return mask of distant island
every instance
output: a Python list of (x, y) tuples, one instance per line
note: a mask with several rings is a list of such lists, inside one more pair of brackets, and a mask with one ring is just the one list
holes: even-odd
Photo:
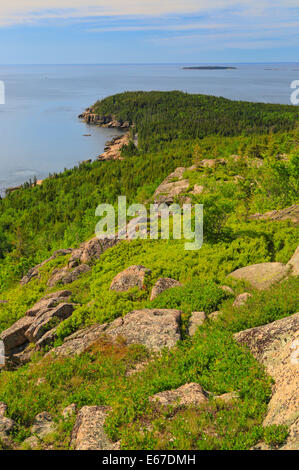
[(193, 66), (189, 67), (184, 67), (181, 69), (186, 70), (236, 70), (237, 68), (238, 67), (224, 66)]

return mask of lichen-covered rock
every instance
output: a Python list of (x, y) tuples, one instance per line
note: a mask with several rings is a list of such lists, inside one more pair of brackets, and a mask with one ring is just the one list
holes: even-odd
[(199, 185), (195, 184), (193, 190), (191, 192), (192, 195), (198, 195), (202, 194), (202, 193), (204, 190), (204, 186)]
[(153, 287), (150, 298), (151, 302), (153, 300), (160, 294), (166, 290), (171, 289), (169, 288), (180, 287), (181, 285), (182, 284), (178, 281), (170, 278), (160, 278)]
[(238, 280), (242, 280), (248, 283), (253, 287), (257, 289), (262, 290), (266, 289), (270, 287), (274, 284), (281, 281), (287, 277), (290, 271), (290, 267), (278, 262), (271, 263), (265, 263), (257, 264), (241, 268), (231, 273), (230, 276)]
[(285, 449), (292, 448), (299, 449), (299, 438), (298, 421), (299, 411), (298, 407), (299, 399), (299, 312), (293, 315), (263, 326), (254, 328), (240, 332), (235, 335), (235, 339), (240, 343), (246, 345), (260, 362), (265, 365), (267, 371), (275, 380), (272, 397), (269, 404), (267, 415), (264, 421), (264, 425), (281, 424), (290, 426), (291, 434), (289, 439), (284, 447)]
[(236, 298), (233, 304), (233, 307), (239, 307), (245, 305), (247, 303), (248, 299), (252, 297), (252, 294), (245, 292), (246, 293), (239, 294)]
[(219, 287), (221, 288), (220, 289), (227, 293), (229, 295), (234, 295), (234, 292), (232, 288), (228, 286), (224, 285)]
[(119, 292), (123, 292), (128, 290), (134, 287), (138, 287), (141, 290), (144, 286), (145, 282), (145, 278), (151, 274), (151, 271), (143, 266), (139, 266), (133, 265), (117, 275), (112, 281), (111, 286), (110, 284), (110, 289)]
[(293, 223), (298, 224), (299, 222), (299, 205), (297, 204), (296, 204), (282, 210), (276, 210), (272, 211), (262, 214), (255, 214), (251, 216), (250, 215), (250, 219), (257, 220), (269, 220), (280, 221), (291, 220)]
[(208, 402), (208, 395), (199, 384), (195, 383), (188, 383), (174, 390), (169, 390), (155, 394), (154, 396), (150, 397), (150, 402), (157, 402), (164, 406), (191, 406), (189, 405), (197, 406)]
[(1, 333), (0, 338), (3, 341), (5, 349), (5, 354), (7, 355), (11, 353), (17, 347), (22, 345), (28, 341), (25, 334), (27, 330), (34, 321), (34, 317), (25, 316), (16, 322), (9, 328)]
[(180, 323), (181, 325), (181, 312), (177, 310), (161, 309), (163, 310), (153, 309), (143, 309), (145, 310), (134, 311), (121, 318), (117, 319), (110, 324), (96, 325), (78, 331), (65, 339), (63, 345), (53, 350), (55, 354), (63, 356), (79, 354), (85, 351), (102, 338), (110, 337), (113, 341), (121, 338), (128, 344), (141, 344), (152, 350), (160, 350), (165, 347), (169, 348), (174, 347), (181, 338)]
[(36, 435), (37, 436), (41, 439), (54, 432), (56, 428), (54, 421), (50, 414), (47, 412), (42, 412), (35, 417), (34, 423), (31, 429), (32, 434)]
[(71, 447), (76, 450), (117, 450), (118, 446), (109, 439), (104, 430), (104, 425), (109, 409), (102, 406), (84, 406), (79, 412), (72, 432)]
[(82, 264), (72, 269), (74, 270), (69, 270), (67, 266), (63, 268), (58, 270), (54, 270), (51, 277), (48, 282), (48, 286), (51, 287), (55, 286), (58, 283), (65, 284), (63, 285), (68, 284), (73, 282), (78, 279), (81, 275), (87, 272), (91, 269), (88, 265), (84, 264)]
[(188, 334), (191, 336), (194, 336), (199, 326), (203, 325), (207, 318), (205, 312), (193, 312), (189, 320), (188, 330)]
[(176, 197), (187, 191), (189, 187), (189, 180), (183, 179), (183, 175), (186, 169), (182, 167), (179, 167), (164, 180), (159, 186), (156, 190), (154, 194), (154, 199), (155, 203), (163, 204), (168, 204), (168, 205), (173, 203)]
[(228, 403), (234, 400), (239, 399), (239, 394), (236, 392), (230, 392), (219, 395), (212, 397), (216, 400), (219, 400), (224, 402), (227, 403)]

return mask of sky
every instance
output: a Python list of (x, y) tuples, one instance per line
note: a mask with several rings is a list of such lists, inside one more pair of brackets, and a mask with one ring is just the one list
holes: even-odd
[(254, 62), (298, 62), (299, 40), (299, 0), (111, 0), (0, 0), (0, 64), (83, 64), (136, 63), (222, 63)]

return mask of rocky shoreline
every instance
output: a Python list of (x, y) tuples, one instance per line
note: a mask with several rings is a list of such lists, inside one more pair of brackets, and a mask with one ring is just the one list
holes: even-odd
[(131, 127), (131, 123), (127, 122), (129, 121), (124, 121), (118, 120), (113, 116), (112, 115), (102, 116), (95, 113), (93, 108), (91, 107), (89, 108), (88, 108), (81, 114), (78, 117), (83, 120), (88, 124), (95, 125), (97, 125), (104, 128), (109, 128), (128, 129)]

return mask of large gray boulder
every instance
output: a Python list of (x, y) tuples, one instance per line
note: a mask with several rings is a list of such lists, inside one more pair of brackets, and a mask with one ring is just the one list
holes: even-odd
[(72, 432), (71, 443), (71, 447), (75, 450), (119, 450), (119, 443), (114, 443), (109, 439), (104, 430), (105, 421), (109, 410), (107, 407), (99, 406), (84, 406), (79, 412)]
[(263, 326), (253, 328), (235, 334), (235, 339), (240, 343), (247, 346), (255, 357), (265, 366), (267, 371), (275, 380), (272, 397), (269, 404), (267, 414), (263, 425), (288, 425), (290, 428), (290, 436), (283, 449), (299, 449), (299, 412), (298, 408), (299, 396), (299, 312), (293, 315)]
[(57, 292), (51, 293), (45, 296), (26, 312), (27, 317), (28, 316), (32, 316), (34, 317), (38, 315), (43, 311), (55, 307), (61, 302), (65, 302), (71, 296), (71, 292), (67, 290), (62, 290)]
[(151, 273), (150, 269), (144, 267), (140, 265), (133, 265), (128, 268), (120, 273), (113, 279), (109, 289), (121, 292), (127, 291), (133, 287), (137, 287), (141, 290), (144, 286), (146, 277), (150, 275)]
[(133, 311), (122, 318), (118, 318), (110, 324), (96, 325), (78, 331), (65, 339), (63, 345), (52, 350), (56, 355), (65, 356), (79, 354), (85, 351), (102, 338), (109, 338), (114, 341), (121, 337), (127, 344), (141, 344), (154, 351), (160, 350), (165, 347), (170, 348), (174, 347), (181, 338), (180, 324), (181, 322), (181, 312), (177, 310), (161, 309), (145, 309), (143, 310)]

